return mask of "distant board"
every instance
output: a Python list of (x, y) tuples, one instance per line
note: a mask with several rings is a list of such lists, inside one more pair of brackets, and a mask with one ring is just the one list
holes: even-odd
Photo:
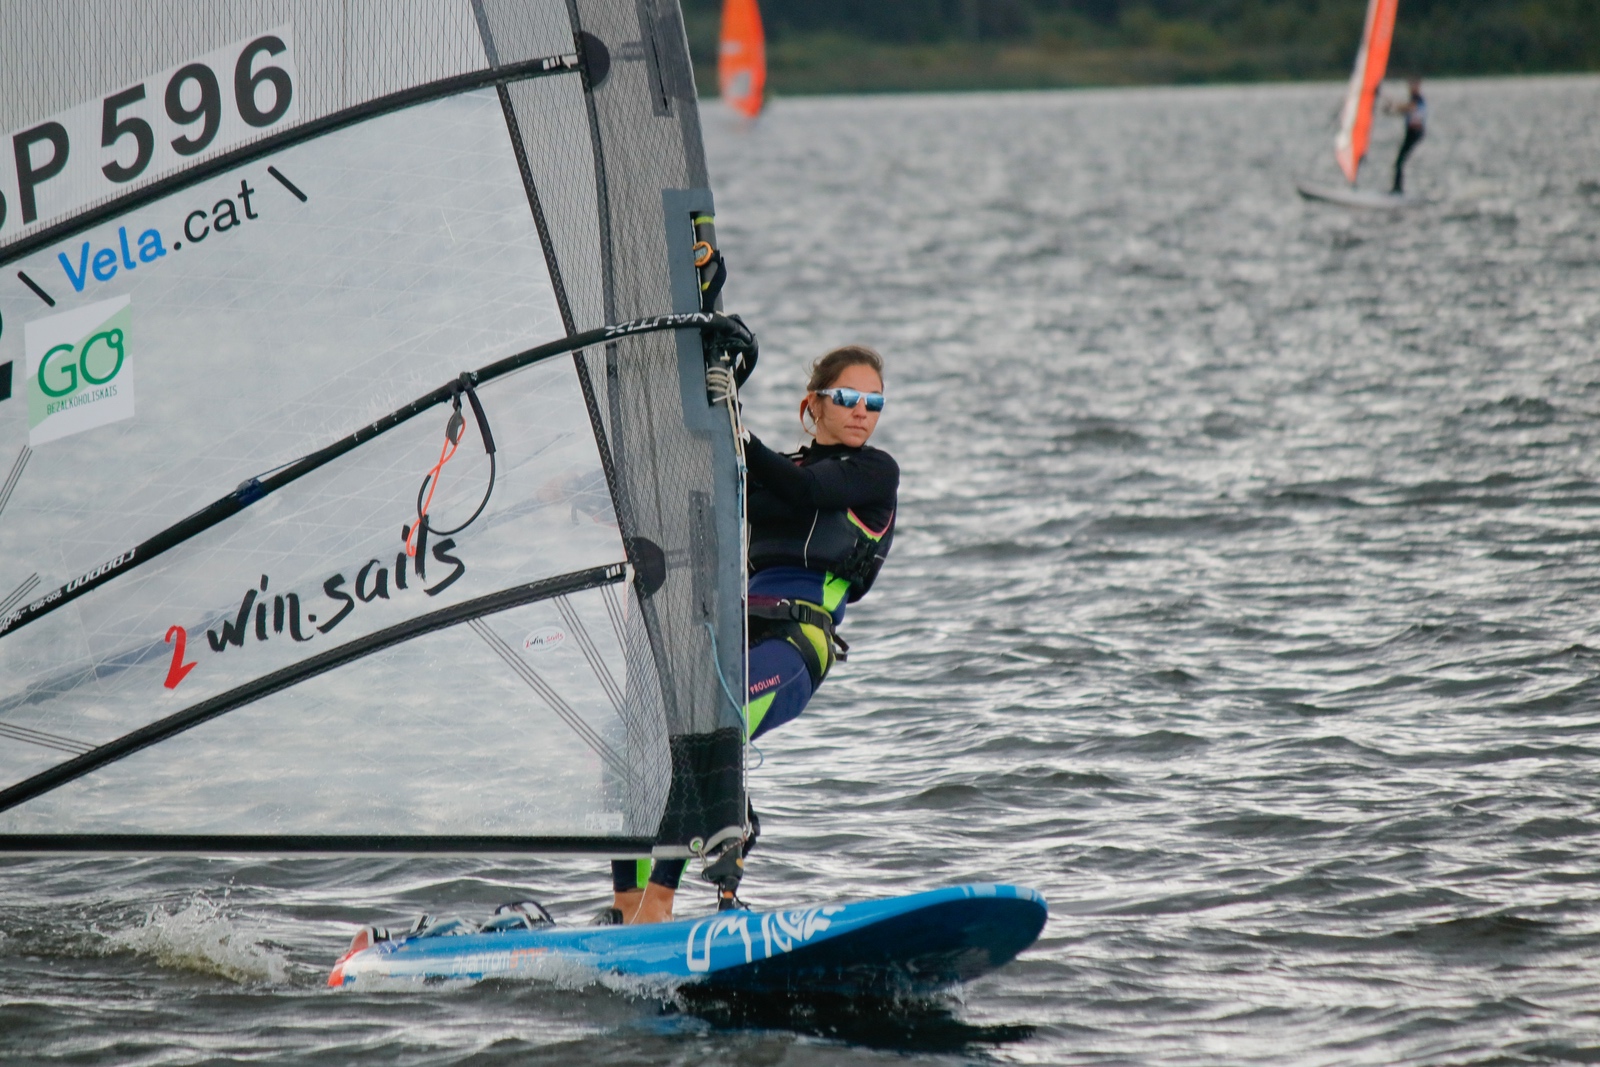
[(1297, 191), (1306, 200), (1332, 203), (1347, 207), (1380, 210), (1394, 210), (1413, 206), (1419, 202), (1416, 198), (1400, 194), (1367, 190), (1360, 190), (1340, 185), (1328, 185), (1306, 181), (1297, 182)]

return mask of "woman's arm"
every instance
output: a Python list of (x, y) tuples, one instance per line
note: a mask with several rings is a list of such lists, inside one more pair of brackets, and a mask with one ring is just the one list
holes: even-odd
[(745, 455), (750, 475), (790, 506), (832, 510), (858, 507), (890, 501), (898, 486), (898, 466), (888, 454), (877, 449), (865, 448), (851, 456), (823, 460), (805, 467), (796, 466), (790, 458), (771, 450), (752, 434), (745, 446)]

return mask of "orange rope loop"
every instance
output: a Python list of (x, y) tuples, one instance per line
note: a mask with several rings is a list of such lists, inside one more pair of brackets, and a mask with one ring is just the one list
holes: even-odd
[(425, 499), (416, 522), (407, 538), (406, 553), (408, 557), (414, 557), (421, 528), (426, 519), (444, 466), (454, 455), (458, 447), (459, 436), (454, 442), (447, 436), (440, 457), (425, 477), (428, 487)]

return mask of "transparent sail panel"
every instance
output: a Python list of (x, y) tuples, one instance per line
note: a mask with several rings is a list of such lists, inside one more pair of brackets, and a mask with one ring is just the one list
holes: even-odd
[(20, 281), (0, 283), (0, 362), (11, 360), (18, 384), (0, 408), (0, 458), (10, 463), (0, 506), (0, 598), (20, 589), (1, 617), (119, 559), (116, 578), (0, 636), (0, 790), (199, 709), (216, 712), (28, 798), (0, 817), (0, 831), (39, 833), (488, 833), (603, 836), (647, 833), (659, 818), (671, 775), (661, 697), (631, 587), (620, 585), (626, 554), (584, 396), (568, 356), (485, 382), (476, 393), (496, 449), (491, 459), (474, 407), (464, 399), (451, 445), (452, 405), (433, 406), (150, 558), (127, 553), (232, 491), (379, 420), (467, 371), (562, 335), (559, 312), (497, 94), (489, 89), (416, 106), (274, 152), (103, 223), (14, 264), (56, 303), (52, 308)]
[[(254, 140), (397, 91), (482, 69), (488, 65), (469, 0), (269, 0), (209, 0), (198, 6), (162, 0), (121, 0), (117, 3), (7, 0), (0, 4), (0, 134), (9, 135), (0, 162), (0, 191), (12, 209), (0, 215), (0, 246), (68, 217), (82, 207), (127, 192)], [(563, 4), (523, 3), (520, 21), (540, 24), (536, 40), (556, 43), (547, 55), (572, 49), (551, 26), (566, 21)], [(17, 134), (24, 140), (32, 210), (24, 209), (13, 150)]]
[[(243, 479), (299, 457), (376, 419), (461, 372), (563, 333), (495, 94), (485, 91), (411, 108), (286, 150), (107, 222), (11, 265), (0, 287), (0, 360), (13, 360), (13, 397), (0, 403), (0, 459), (35, 449), (0, 519), (0, 540), (29, 548), (0, 562), (1, 589), (19, 565), (65, 581), (234, 488)], [(49, 348), (87, 340), (122, 315), (122, 366), (103, 386), (83, 378), (105, 378), (118, 356), (104, 341), (37, 365)], [(48, 309), (15, 275), (22, 270), (57, 302)], [(111, 387), (116, 397), (91, 398)]]
[(259, 701), (116, 763), (0, 815), (0, 831), (47, 834), (68, 826), (81, 833), (636, 836), (653, 834), (670, 781), (664, 722), (658, 705), (640, 704), (620, 664), (628, 611), (625, 587), (617, 584), (503, 612), (415, 640)]
[[(469, 518), (487, 491), (490, 497), (478, 519), (450, 537), (429, 530), (402, 536), (415, 521), (417, 493), (444, 443), (444, 411), (409, 422), (86, 596), (0, 639), (0, 659), (11, 692), (0, 700), (6, 721), (94, 746), (204, 699), (216, 697), (318, 654), (500, 591), (556, 576), (619, 563), (624, 554), (570, 364), (533, 367), (483, 390), (481, 398), (499, 446), (492, 492), (482, 449), (461, 455), (445, 466), (429, 517), (447, 531)], [(476, 434), (462, 439), (467, 450), (477, 447)]]
[(312, 850), (381, 837), (396, 849), (490, 846), (676, 850), (737, 831), (745, 816), (738, 693), (743, 687), (742, 491), (730, 419), (708, 397), (704, 341), (695, 330), (623, 336), (473, 380), (467, 373), (599, 327), (700, 309), (696, 233), (715, 237), (689, 58), (677, 5), (636, 0), (218, 0), (197, 20), (158, 0), (105, 5), (68, 0), (0, 23), (0, 111), (28, 144), (0, 181), (11, 214), (0, 236), (0, 851), (66, 848)]

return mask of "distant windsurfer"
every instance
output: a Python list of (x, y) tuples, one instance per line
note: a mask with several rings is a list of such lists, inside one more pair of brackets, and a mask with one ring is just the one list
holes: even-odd
[[(882, 358), (870, 348), (848, 345), (817, 359), (799, 408), (802, 427), (814, 441), (793, 454), (775, 452), (750, 433), (744, 446), (748, 472), (750, 642), (746, 729), (752, 740), (798, 717), (845, 647), (834, 632), (849, 604), (869, 591), (892, 543), (900, 469), (888, 453), (868, 445), (884, 406)], [(644, 923), (671, 920), (673, 900), (686, 863), (681, 861), (613, 861), (614, 921)]]
[(1403, 115), (1406, 124), (1405, 135), (1395, 162), (1392, 194), (1403, 194), (1403, 172), (1405, 163), (1409, 155), (1425, 135), (1427, 118), (1427, 105), (1421, 90), (1421, 79), (1413, 77), (1408, 81), (1409, 99), (1403, 104), (1388, 103), (1384, 106), (1388, 113)]

